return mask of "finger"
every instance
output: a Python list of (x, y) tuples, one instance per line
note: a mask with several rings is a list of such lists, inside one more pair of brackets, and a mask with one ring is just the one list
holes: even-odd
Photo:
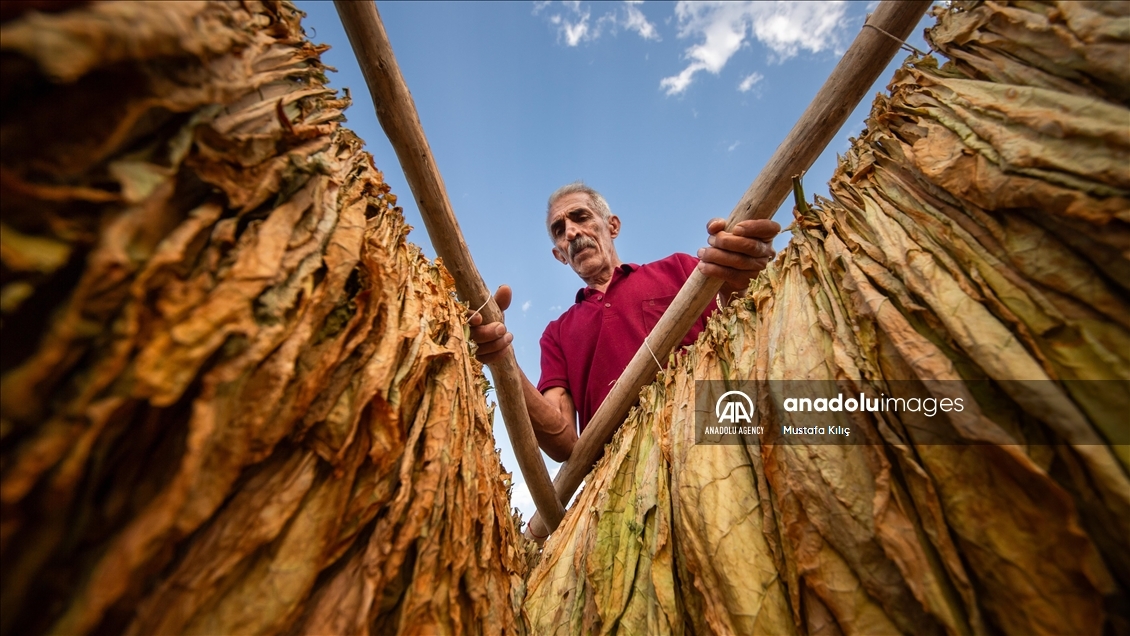
[(477, 359), (486, 364), (491, 364), (502, 357), (505, 352), (509, 347), (513, 339), (513, 334), (507, 333), (505, 337), (496, 340), (479, 346), (476, 353)]
[(748, 238), (752, 238), (770, 241), (780, 233), (781, 227), (778, 223), (767, 219), (755, 219), (740, 222), (731, 228), (730, 232), (736, 235)]
[(481, 314), (477, 312), (472, 311), (468, 311), (469, 317), (467, 323), (473, 327), (481, 325), (483, 319)]
[(513, 340), (513, 334), (507, 333), (503, 336), (495, 339), (487, 340), (477, 344), (479, 354), (491, 354), (505, 349)]
[(472, 326), (470, 331), (471, 339), (481, 346), (485, 343), (496, 340), (504, 336), (507, 332), (504, 324), (499, 322), (494, 322), (486, 325), (478, 326)]
[(494, 298), (496, 303), (500, 310), (505, 311), (510, 305), (512, 298), (512, 289), (507, 285), (502, 285), (495, 291)]
[(720, 280), (734, 288), (741, 288), (747, 285), (749, 281), (753, 278), (753, 272), (748, 271), (736, 270), (732, 268), (725, 267), (704, 261), (700, 261), (697, 267), (704, 275), (711, 278)]
[(771, 258), (776, 255), (770, 243), (759, 239), (741, 237), (727, 232), (723, 232), (709, 237), (707, 244), (714, 248), (746, 255), (755, 258)]
[(767, 265), (769, 259), (764, 257), (752, 257), (745, 254), (713, 248), (703, 248), (698, 251), (700, 260), (709, 264), (740, 271), (744, 271), (748, 273), (760, 271)]
[(707, 222), (707, 228), (708, 234), (713, 235), (725, 230), (726, 226), (726, 220), (719, 218), (714, 218)]
[(513, 340), (513, 334), (507, 333), (505, 336), (489, 341), (478, 344), (478, 355), (487, 355), (501, 351), (508, 347)]

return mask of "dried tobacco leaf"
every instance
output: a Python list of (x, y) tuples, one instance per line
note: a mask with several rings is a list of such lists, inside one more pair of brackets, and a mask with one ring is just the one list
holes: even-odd
[[(1125, 610), (1130, 579), (1130, 436), (1124, 417), (1130, 406), (1130, 191), (1126, 59), (1130, 58), (1130, 15), (1109, 3), (956, 3), (938, 10), (930, 41), (956, 63), (940, 66), (932, 57), (910, 60), (900, 69), (830, 183), (832, 197), (798, 211), (791, 243), (741, 300), (713, 318), (705, 334), (645, 390), (531, 575), (525, 605), (533, 629), (546, 632), (793, 633), (1100, 634), (1130, 630)], [(760, 436), (729, 447), (695, 442), (695, 380), (744, 381), (755, 387)], [(936, 418), (913, 412), (791, 412), (783, 409), (782, 381), (828, 381), (848, 394), (961, 398), (968, 407)], [(800, 445), (786, 442), (781, 426), (849, 426), (862, 445)], [(652, 619), (628, 621), (622, 589), (632, 587), (635, 615)], [(667, 491), (667, 501), (643, 493)], [(626, 569), (637, 577), (608, 576)]]
[(0, 407), (1, 633), (518, 633), (526, 552), (509, 506), (509, 485), (494, 448), (480, 367), (473, 361), (449, 276), (406, 242), (407, 227), (386, 184), (355, 136), (340, 125), (348, 102), (326, 87), (320, 48), (305, 41), (297, 9), (285, 2), (90, 3), (53, 14), (27, 13), (0, 26), (5, 64), (1, 167), (3, 347)]

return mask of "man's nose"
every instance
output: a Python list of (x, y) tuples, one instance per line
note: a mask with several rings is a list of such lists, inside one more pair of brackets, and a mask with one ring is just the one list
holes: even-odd
[(570, 242), (580, 234), (580, 227), (576, 224), (566, 219), (565, 234), (566, 240)]

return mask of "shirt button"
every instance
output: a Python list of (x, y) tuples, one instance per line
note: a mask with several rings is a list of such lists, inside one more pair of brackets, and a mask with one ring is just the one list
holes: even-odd
[(608, 308), (612, 307), (611, 306), (611, 304), (609, 303), (605, 303), (605, 307)]

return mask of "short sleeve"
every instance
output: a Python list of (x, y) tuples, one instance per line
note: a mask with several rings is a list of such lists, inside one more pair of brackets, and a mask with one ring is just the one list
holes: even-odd
[(537, 386), (538, 392), (544, 392), (550, 388), (559, 387), (568, 389), (567, 374), (567, 367), (564, 354), (557, 337), (557, 320), (547, 326), (540, 340), (541, 356), (541, 376)]
[(684, 280), (689, 277), (696, 267), (699, 261), (698, 258), (688, 254), (682, 253), (675, 253), (673, 256), (681, 268), (684, 276)]

